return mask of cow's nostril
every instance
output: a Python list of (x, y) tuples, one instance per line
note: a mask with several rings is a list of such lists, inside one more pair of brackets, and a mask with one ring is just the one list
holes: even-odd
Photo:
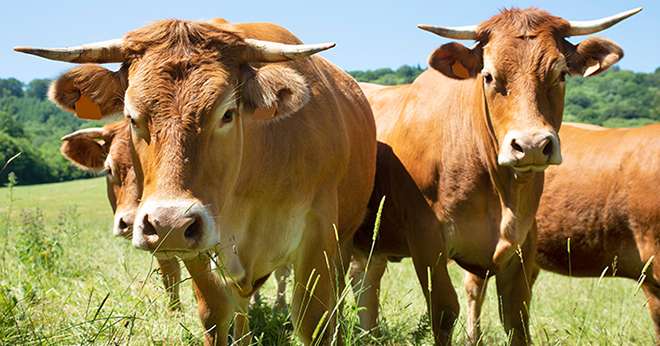
[(121, 230), (124, 230), (128, 228), (128, 226), (126, 222), (125, 222), (123, 218), (120, 218), (118, 226)]
[(543, 154), (549, 157), (552, 154), (553, 150), (553, 144), (551, 140), (548, 140), (548, 141), (545, 145), (543, 149)]
[(155, 228), (149, 220), (147, 215), (146, 214), (143, 220), (143, 234), (146, 235), (156, 235), (157, 233)]
[(200, 239), (202, 234), (202, 224), (201, 220), (197, 217), (196, 216), (193, 222), (193, 223), (189, 225), (187, 229), (184, 232), (184, 236), (186, 239), (196, 241)]
[(511, 144), (511, 146), (514, 150), (522, 153), (523, 152), (523, 148), (517, 143), (515, 139), (512, 139)]

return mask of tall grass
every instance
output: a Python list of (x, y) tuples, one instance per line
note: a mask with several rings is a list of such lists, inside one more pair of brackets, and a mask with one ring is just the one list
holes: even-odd
[[(169, 313), (167, 295), (147, 253), (133, 249), (129, 242), (110, 236), (111, 214), (105, 198), (104, 179), (89, 180), (36, 186), (0, 188), (0, 221), (3, 249), (3, 261), (0, 270), (0, 345), (69, 344), (201, 345), (203, 330), (198, 320), (189, 278), (184, 276), (181, 285), (182, 312)], [(535, 285), (531, 309), (531, 336), (537, 345), (645, 345), (654, 343), (653, 328), (646, 310), (646, 302), (635, 281), (610, 278), (617, 264), (612, 264), (604, 273), (602, 279), (577, 279), (542, 272)], [(341, 291), (339, 284), (334, 296), (343, 303), (342, 313), (334, 312), (339, 329), (325, 331), (331, 336), (341, 332), (348, 345), (429, 345), (433, 343), (425, 302), (411, 262), (408, 258), (401, 263), (389, 265), (381, 287), (381, 319), (378, 333), (368, 333), (359, 328), (353, 292), (346, 280)], [(249, 312), (253, 345), (300, 345), (294, 334), (289, 310), (274, 310), (275, 284), (269, 280), (262, 290), (264, 298), (253, 305)], [(482, 318), (483, 341), (485, 345), (505, 345), (506, 337), (498, 318), (496, 285), (490, 284)], [(462, 311), (454, 331), (454, 345), (466, 344), (464, 290), (456, 285)], [(450, 275), (455, 284), (462, 282), (462, 270), (451, 264)], [(291, 298), (292, 284), (286, 295)], [(32, 248), (24, 244), (37, 244)]]

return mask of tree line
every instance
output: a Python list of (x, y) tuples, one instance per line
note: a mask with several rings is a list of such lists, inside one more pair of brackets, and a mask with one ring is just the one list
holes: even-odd
[[(92, 176), (72, 166), (59, 152), (60, 138), (64, 135), (80, 128), (85, 123), (68, 113), (61, 110), (47, 99), (47, 94), (50, 80), (44, 79), (37, 79), (25, 84), (13, 78), (0, 79), (0, 169), (4, 168), (0, 173), (0, 186), (6, 184), (10, 171), (15, 173), (19, 184), (29, 184), (62, 181)], [(20, 153), (20, 155), (7, 164), (10, 159)]]
[[(83, 121), (59, 109), (47, 99), (47, 95), (50, 79), (36, 79), (25, 84), (13, 78), (0, 80), (0, 186), (6, 184), (9, 172), (14, 172), (21, 184), (32, 184), (70, 180), (92, 176), (74, 167), (59, 154), (60, 138), (64, 135), (82, 127), (99, 126), (98, 122)], [(568, 78), (564, 116), (565, 121), (582, 122), (611, 127), (624, 127), (637, 126), (660, 121), (660, 67), (652, 73), (633, 72), (615, 67), (600, 76), (590, 78), (574, 77)], [(396, 69), (385, 68), (373, 70), (348, 72), (358, 81), (389, 85), (410, 83), (426, 69), (419, 66), (404, 65)], [(8, 166), (3, 169), (8, 160), (20, 153)]]

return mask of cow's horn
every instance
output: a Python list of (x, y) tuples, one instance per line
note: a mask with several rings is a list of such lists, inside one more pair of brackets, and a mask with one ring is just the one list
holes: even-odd
[(639, 7), (634, 9), (633, 9), (616, 14), (612, 16), (599, 19), (595, 20), (585, 21), (570, 21), (570, 26), (569, 36), (586, 35), (598, 32), (606, 29), (631, 16), (636, 14), (643, 9)]
[(73, 139), (71, 138), (82, 136), (88, 138), (99, 139), (104, 138), (106, 132), (104, 128), (100, 127), (95, 127), (91, 128), (87, 128), (78, 130), (72, 133), (66, 135), (61, 138), (62, 141)]
[(473, 40), (477, 39), (477, 26), (475, 25), (455, 27), (447, 27), (427, 25), (423, 24), (420, 24), (416, 26), (420, 29), (431, 32), (442, 37), (454, 39)]
[(125, 58), (122, 47), (123, 39), (115, 39), (72, 47), (62, 48), (44, 48), (18, 47), (14, 48), (15, 51), (34, 55), (53, 60), (70, 62), (75, 63), (112, 63), (123, 62)]
[(309, 56), (328, 49), (332, 48), (337, 44), (333, 43), (309, 44), (298, 44), (294, 45), (254, 39), (245, 39), (244, 41), (250, 49), (249, 49), (245, 60), (257, 62), (278, 62), (292, 60)]

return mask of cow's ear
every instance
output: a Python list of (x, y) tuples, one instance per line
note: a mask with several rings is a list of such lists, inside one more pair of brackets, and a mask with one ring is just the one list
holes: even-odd
[(451, 42), (441, 46), (432, 53), (429, 58), (429, 65), (434, 69), (442, 73), (448, 77), (456, 79), (462, 79), (473, 78), (482, 70), (482, 62), (481, 49), (478, 47), (473, 49), (469, 49), (463, 45), (457, 42)]
[(87, 171), (98, 173), (103, 171), (105, 159), (107, 157), (111, 139), (103, 128), (92, 128), (90, 129), (82, 129), (67, 135), (62, 138), (63, 142), (60, 149), (63, 156), (80, 168)]
[(591, 37), (575, 45), (573, 54), (569, 54), (568, 64), (571, 74), (578, 74), (587, 77), (593, 76), (605, 71), (620, 60), (624, 54), (622, 48), (612, 41), (604, 38), (595, 37)]
[(99, 119), (123, 111), (123, 98), (127, 83), (127, 71), (124, 67), (115, 73), (98, 65), (90, 64), (84, 64), (76, 67), (66, 72), (51, 84), (49, 92), (49, 98), (60, 107), (67, 111), (73, 112), (79, 117), (85, 119)]
[(240, 92), (241, 106), (246, 112), (254, 114), (256, 118), (265, 118), (282, 117), (290, 115), (298, 111), (309, 101), (310, 95), (309, 88), (303, 76), (291, 68), (277, 64), (269, 64), (259, 68), (255, 68), (248, 66), (243, 66), (241, 70), (242, 80), (242, 84)]

